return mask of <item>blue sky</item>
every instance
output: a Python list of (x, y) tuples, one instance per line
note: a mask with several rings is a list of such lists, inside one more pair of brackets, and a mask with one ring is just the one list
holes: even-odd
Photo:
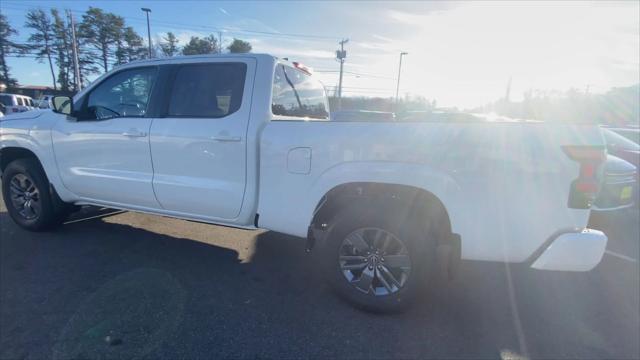
[[(91, 5), (118, 14), (146, 38), (146, 21), (140, 7), (151, 7), (151, 29), (154, 43), (169, 30), (176, 33), (183, 44), (192, 36), (201, 36), (221, 31), (225, 44), (236, 37), (252, 42), (255, 52), (265, 52), (300, 61), (313, 67), (326, 86), (336, 86), (338, 65), (334, 58), (338, 39), (349, 38), (344, 85), (346, 95), (392, 96), (395, 91), (399, 52), (409, 52), (403, 63), (401, 94), (421, 95), (437, 100), (439, 105), (467, 107), (480, 105), (503, 96), (509, 76), (513, 78), (512, 93), (515, 99), (528, 89), (565, 90), (573, 87), (601, 93), (615, 86), (626, 86), (640, 82), (640, 2), (562, 3), (540, 2), (301, 2), (145, 1), (29, 1), (1, 0), (0, 9), (20, 32), (16, 40), (25, 41), (29, 32), (23, 28), (24, 14), (31, 7), (71, 9), (77, 18)], [(46, 64), (39, 64), (34, 59), (11, 59), (9, 64), (21, 84), (49, 85), (51, 81)]]

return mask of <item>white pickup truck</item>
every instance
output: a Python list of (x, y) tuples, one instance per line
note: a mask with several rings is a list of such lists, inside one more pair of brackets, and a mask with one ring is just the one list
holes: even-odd
[(34, 111), (5, 117), (0, 121), (0, 162), (3, 196), (10, 216), (22, 228), (38, 231), (59, 225), (76, 205), (96, 205), (249, 229), (263, 228), (307, 239), (307, 248), (315, 253), (326, 277), (339, 293), (361, 307), (382, 311), (400, 309), (417, 297), (433, 275), (447, 274), (459, 259), (519, 263), (541, 270), (589, 271), (600, 262), (608, 239), (602, 232), (587, 229), (591, 203), (599, 190), (602, 164), (607, 152), (598, 126), (521, 121), (435, 122), (331, 122), (325, 91), (308, 68), (267, 55), (247, 54), (216, 56), (195, 56), (134, 62), (108, 72), (73, 98), (54, 97), (54, 109)]

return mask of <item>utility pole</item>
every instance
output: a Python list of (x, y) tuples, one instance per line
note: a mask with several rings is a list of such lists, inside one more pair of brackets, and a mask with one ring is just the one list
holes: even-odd
[(506, 102), (510, 102), (510, 94), (512, 81), (512, 77), (510, 76), (508, 80), (505, 96), (505, 100)]
[(341, 106), (342, 91), (343, 71), (343, 67), (346, 56), (346, 52), (344, 49), (344, 44), (345, 44), (350, 40), (348, 39), (344, 39), (339, 42), (340, 46), (340, 50), (336, 50), (336, 58), (339, 60), (340, 64), (339, 82), (338, 89), (338, 95), (340, 106)]
[(218, 33), (218, 53), (222, 54), (222, 33), (220, 30)]
[(74, 77), (75, 87), (76, 91), (80, 91), (82, 88), (82, 82), (80, 77), (79, 60), (76, 33), (74, 20), (73, 15), (71, 11), (67, 10), (70, 21), (71, 28), (72, 32), (72, 54), (74, 66)]
[(147, 8), (142, 8), (140, 9), (146, 13), (147, 26), (148, 30), (148, 48), (149, 58), (152, 58), (152, 46), (150, 34), (150, 29), (149, 14), (151, 11), (151, 9)]
[(401, 69), (403, 56), (409, 54), (406, 52), (401, 52), (400, 55), (399, 67), (398, 71), (397, 86), (396, 91), (395, 100), (396, 108), (398, 104), (399, 89), (400, 83)]

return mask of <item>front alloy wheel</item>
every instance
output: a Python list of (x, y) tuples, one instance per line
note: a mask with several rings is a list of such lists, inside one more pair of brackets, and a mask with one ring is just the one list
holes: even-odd
[(10, 217), (22, 228), (32, 231), (41, 231), (49, 229), (61, 224), (66, 217), (65, 205), (57, 196), (50, 185), (46, 175), (38, 160), (34, 158), (22, 158), (10, 162), (3, 171), (2, 186), (2, 196)]
[(9, 183), (10, 189), (10, 196), (11, 202), (16, 212), (26, 220), (36, 220), (42, 211), (42, 205), (40, 193), (34, 181), (27, 174), (19, 173), (12, 177)]

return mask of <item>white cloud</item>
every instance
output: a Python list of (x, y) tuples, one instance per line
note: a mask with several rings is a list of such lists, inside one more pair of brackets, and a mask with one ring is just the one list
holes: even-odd
[(227, 10), (223, 9), (225, 8), (220, 7), (219, 10), (222, 13), (228, 16), (230, 15)]
[(638, 83), (640, 63), (640, 19), (638, 3), (615, 4), (607, 3), (554, 3), (544, 2), (522, 3), (481, 3), (473, 2), (442, 11), (434, 11), (424, 14), (392, 10), (387, 12), (388, 21), (405, 30), (405, 35), (390, 43), (378, 42), (363, 42), (359, 47), (380, 51), (378, 56), (370, 56), (369, 66), (381, 73), (393, 74), (397, 66), (399, 49), (410, 52), (404, 61), (401, 91), (409, 91), (437, 98), (441, 103), (466, 106), (476, 105), (496, 99), (503, 95), (508, 77), (513, 75), (513, 94), (520, 93), (529, 88), (554, 89), (582, 88), (587, 84), (594, 84), (599, 89)]

